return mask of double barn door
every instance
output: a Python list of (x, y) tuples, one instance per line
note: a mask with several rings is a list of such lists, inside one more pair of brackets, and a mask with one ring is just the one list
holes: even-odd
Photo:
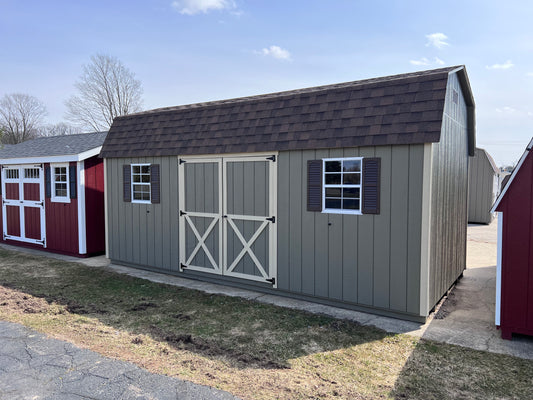
[(44, 182), (43, 169), (41, 165), (25, 165), (23, 166), (4, 166), (2, 169), (2, 200), (3, 238), (13, 240), (35, 244), (45, 245), (45, 224), (44, 201)]
[(180, 248), (180, 269), (193, 270), (269, 283), (276, 287), (276, 156), (266, 155), (249, 157), (183, 158), (179, 159)]

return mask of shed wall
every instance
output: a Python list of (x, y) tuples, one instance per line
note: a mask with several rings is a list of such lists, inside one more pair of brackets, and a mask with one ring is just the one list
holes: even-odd
[[(179, 266), (178, 243), (178, 176), (177, 157), (143, 157), (141, 158), (112, 158), (106, 160), (107, 186), (108, 225), (109, 243), (108, 255), (110, 259), (119, 262), (174, 272), (178, 272)], [(122, 165), (132, 163), (147, 163), (160, 164), (160, 176), (161, 204), (140, 204), (123, 201), (123, 178)]]
[[(423, 160), (424, 145), (400, 145), (328, 150), (280, 152), (278, 176), (279, 181), (278, 200), (278, 288), (289, 292), (351, 303), (369, 307), (419, 315)], [(360, 157), (381, 157), (381, 212), (377, 215), (345, 215), (308, 212), (306, 207), (307, 179), (307, 160), (338, 157)]]
[(85, 187), (85, 202), (86, 224), (86, 246), (87, 254), (93, 254), (105, 251), (105, 234), (104, 205), (104, 181), (103, 160), (95, 156), (84, 161)]
[[(278, 290), (290, 295), (320, 298), (325, 301), (340, 302), (415, 316), (420, 316), (420, 274), (422, 193), (424, 145), (401, 145), (328, 150), (313, 150), (280, 152), (278, 159), (278, 214), (276, 220), (278, 232)], [(109, 256), (112, 261), (179, 274), (178, 237), (178, 176), (177, 157), (143, 158), (111, 158), (106, 161), (108, 189), (106, 193), (108, 202)], [(307, 211), (307, 160), (334, 157), (381, 157), (381, 213), (377, 215), (350, 215), (328, 214)], [(159, 163), (161, 167), (161, 204), (137, 204), (124, 202), (122, 196), (122, 165), (132, 163)], [(204, 274), (205, 279), (239, 282), (231, 278)], [(184, 271), (188, 276), (199, 276), (192, 271)], [(240, 280), (240, 283), (256, 286), (253, 282)]]
[(501, 313), (500, 325), (503, 337), (511, 338), (512, 333), (520, 333), (533, 335), (533, 209), (533, 153), (530, 151), (497, 209), (497, 211), (503, 212), (502, 247)]
[(469, 167), (468, 180), (469, 184), (468, 195), (468, 222), (489, 224), (493, 220), (493, 215), (490, 211), (495, 199), (494, 184), (495, 174), (491, 164), (487, 157), (485, 152), (476, 148), (475, 156), (469, 158)]
[[(79, 255), (78, 226), (78, 203), (76, 199), (69, 199), (69, 203), (57, 202), (52, 202), (51, 198), (46, 197), (45, 202), (46, 240), (46, 247), (48, 250), (75, 255)], [(69, 166), (76, 166), (76, 162), (70, 162)], [(51, 165), (46, 162), (45, 166)]]
[[(450, 74), (448, 84), (443, 119), (443, 123), (440, 142), (432, 144), (431, 225), (429, 291), (427, 311), (430, 311), (462, 273), (466, 266), (467, 197), (468, 193), (468, 152), (467, 109), (458, 78), (456, 74)], [(454, 100), (454, 90), (456, 94), (457, 104)]]

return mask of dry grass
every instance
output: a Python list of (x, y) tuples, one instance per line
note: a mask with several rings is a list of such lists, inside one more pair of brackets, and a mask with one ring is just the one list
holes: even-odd
[(460, 398), (533, 398), (533, 362), (415, 339), (404, 335), (392, 335), (375, 328), (236, 298), (214, 295), (150, 282), (98, 269), (0, 249), (0, 319), (22, 323), (37, 330), (111, 357), (133, 362), (151, 371), (177, 377), (227, 390), (244, 399), (417, 398), (421, 399)]

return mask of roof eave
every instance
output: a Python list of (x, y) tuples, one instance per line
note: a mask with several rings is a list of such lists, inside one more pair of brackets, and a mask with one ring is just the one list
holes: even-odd
[(517, 165), (513, 170), (511, 176), (508, 181), (503, 190), (498, 197), (495, 202), (490, 211), (491, 213), (496, 212), (498, 207), (505, 196), (514, 179), (528, 155), (530, 150), (533, 148), (533, 138), (532, 138), (525, 150), (522, 156)]
[(12, 165), (19, 164), (32, 164), (49, 163), (72, 162), (78, 162), (92, 157), (99, 154), (101, 150), (102, 146), (98, 146), (98, 147), (90, 149), (86, 151), (80, 153), (68, 155), (39, 156), (33, 157), (2, 158), (1, 157), (0, 164)]
[(475, 156), (476, 140), (476, 132), (475, 109), (475, 103), (472, 91), (466, 70), (466, 66), (461, 66), (449, 72), (449, 74), (456, 73), (458, 77), (466, 104), (467, 108), (467, 116), (468, 142), (469, 156)]

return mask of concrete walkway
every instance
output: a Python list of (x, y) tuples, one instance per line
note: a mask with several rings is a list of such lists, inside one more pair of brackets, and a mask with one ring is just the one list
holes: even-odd
[(56, 400), (97, 399), (173, 399), (201, 400), (206, 399), (227, 400), (236, 398), (229, 393), (174, 378), (150, 373), (130, 363), (110, 359), (88, 350), (78, 348), (67, 342), (49, 338), (17, 324), (0, 321), (0, 399), (52, 399)]
[(475, 349), (510, 355), (533, 360), (533, 338), (525, 336), (513, 337), (512, 341), (502, 339), (494, 324), (496, 246), (497, 240), (497, 224), (496, 220), (490, 225), (469, 225), (468, 230), (467, 257), (467, 267), (462, 278), (435, 315), (431, 316), (427, 323), (423, 325), (411, 322), (298, 300), (215, 284), (203, 282), (112, 264), (103, 256), (83, 259), (52, 254), (34, 250), (21, 249), (13, 246), (0, 245), (13, 250), (48, 256), (96, 267), (105, 267), (117, 272), (157, 282), (195, 289), (210, 293), (241, 297), (280, 306), (328, 315), (333, 317), (355, 321), (365, 325), (372, 325), (389, 332), (402, 333)]

